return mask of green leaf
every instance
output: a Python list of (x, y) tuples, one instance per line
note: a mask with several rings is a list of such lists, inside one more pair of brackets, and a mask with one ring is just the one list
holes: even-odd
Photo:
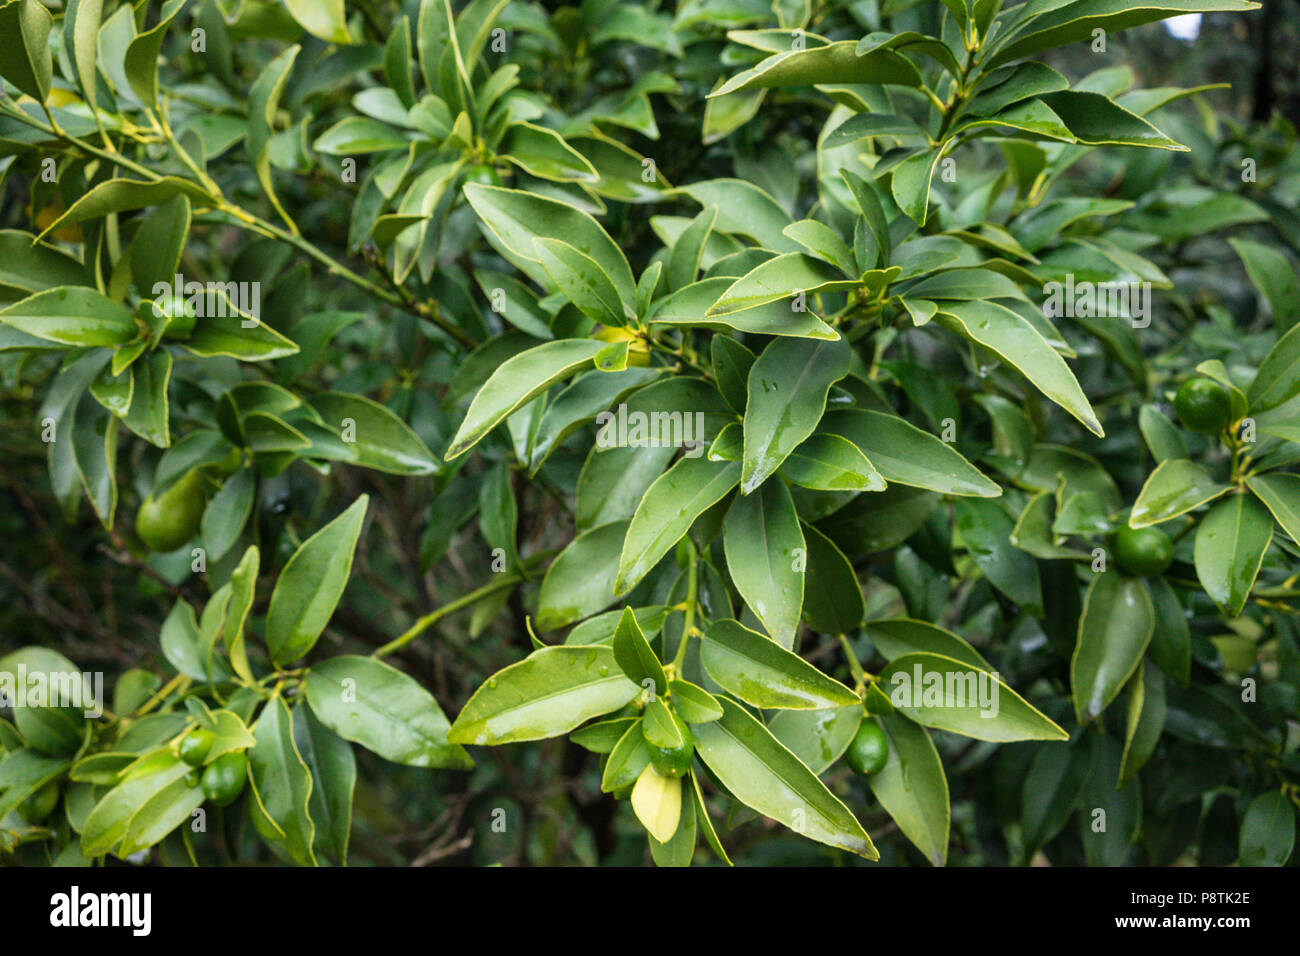
[(934, 866), (946, 865), (951, 817), (947, 780), (939, 755), (926, 729), (899, 715), (882, 715), (868, 718), (877, 721), (889, 742), (888, 760), (880, 771), (867, 777), (867, 782), (875, 798), (897, 824), (902, 832)]
[(454, 742), (484, 745), (542, 739), (567, 733), (589, 719), (617, 710), (638, 695), (642, 689), (623, 674), (611, 648), (597, 645), (549, 647), (535, 651), (525, 659), (498, 672), (476, 690), (455, 721), (447, 738)]
[(722, 708), (717, 698), (697, 685), (681, 679), (674, 679), (669, 681), (668, 685), (672, 700), (674, 710), (687, 724), (706, 723), (719, 719), (722, 714)]
[(896, 709), (923, 726), (949, 731), (976, 739), (998, 742), (1025, 740), (1065, 740), (1068, 736), (1063, 730), (1016, 694), (997, 675), (952, 658), (930, 653), (907, 653), (896, 658), (879, 674), (878, 683)]
[(1230, 237), (1229, 242), (1242, 261), (1252, 282), (1267, 304), (1273, 316), (1275, 326), (1282, 332), (1290, 331), (1300, 320), (1300, 281), (1286, 258), (1276, 250), (1252, 241)]
[(1041, 745), (1035, 753), (1021, 788), (1021, 823), (1024, 834), (1023, 858), (1030, 858), (1063, 829), (1080, 801), (1091, 776), (1096, 753), (1093, 738), (1077, 739), (1068, 746)]
[(687, 532), (697, 518), (727, 495), (739, 482), (741, 467), (737, 462), (712, 462), (703, 457), (695, 458), (683, 457), (648, 488), (636, 509), (623, 544), (614, 590), (616, 595), (625, 593), (641, 580)]
[(956, 527), (969, 553), (991, 584), (1030, 614), (1040, 618), (1043, 613), (1043, 599), (1038, 568), (1033, 557), (1013, 545), (1010, 540), (1015, 523), (998, 502), (973, 499), (960, 499), (953, 503)]
[(249, 90), (248, 99), (249, 124), (245, 143), (246, 153), (263, 190), (283, 219), (296, 231), (276, 196), (271, 176), (270, 146), (280, 99), (300, 50), (297, 44), (284, 50), (265, 66)]
[(342, 865), (346, 865), (352, 818), (353, 793), (356, 779), (355, 755), (347, 742), (326, 727), (314, 714), (310, 706), (299, 706), (293, 710), (293, 730), (294, 742), (311, 774), (312, 785), (308, 806), (309, 814), (316, 826), (317, 845)]
[(1300, 330), (1292, 326), (1273, 347), (1260, 365), (1257, 373), (1247, 390), (1247, 398), (1251, 413), (1255, 415), (1282, 405), (1300, 393)]
[(1240, 614), (1246, 603), (1273, 534), (1273, 520), (1269, 510), (1252, 496), (1239, 492), (1216, 504), (1203, 519), (1197, 529), (1194, 550), (1194, 562), (1198, 578), (1206, 593), (1228, 617), (1234, 617)]
[(589, 161), (554, 131), (522, 121), (513, 125), (508, 129), (497, 151), (500, 156), (533, 176), (544, 179), (595, 184), (602, 178)]
[(828, 491), (883, 491), (886, 486), (885, 480), (855, 444), (840, 436), (829, 434), (814, 434), (792, 451), (781, 467), (781, 474), (795, 484), (812, 489)]
[(693, 730), (698, 754), (727, 789), (744, 804), (808, 838), (872, 859), (878, 859), (878, 854), (866, 833), (845, 805), (827, 789), (808, 768), (773, 736), (770, 731), (733, 702), (723, 698), (723, 717), (715, 722), (698, 725)]
[(31, 292), (40, 292), (60, 286), (82, 286), (92, 284), (89, 273), (78, 259), (49, 244), (37, 242), (32, 234), (16, 230), (0, 230), (0, 286)]
[(876, 648), (886, 660), (914, 653), (930, 653), (954, 659), (980, 669), (992, 672), (993, 668), (969, 643), (955, 633), (924, 621), (905, 618), (871, 620), (867, 625), (867, 633)]
[(595, 260), (583, 254), (569, 244), (557, 239), (539, 238), (534, 240), (537, 255), (546, 271), (560, 291), (584, 314), (595, 322), (613, 326), (624, 326), (635, 320), (634, 310), (621, 303), (617, 290), (608, 276)]
[(467, 752), (449, 739), (449, 722), (435, 699), (416, 680), (377, 659), (347, 655), (327, 659), (309, 670), (306, 679), (306, 699), (316, 717), (333, 732), (393, 762), (409, 766), (467, 770), (474, 765)]
[(1185, 459), (1168, 459), (1161, 462), (1147, 479), (1130, 513), (1129, 524), (1135, 528), (1147, 527), (1173, 518), (1202, 506), (1230, 490), (1230, 486), (1216, 482), (1203, 466)]
[(350, 576), (353, 556), (369, 502), (368, 495), (362, 495), (351, 506), (305, 541), (288, 561), (277, 582), (271, 597), (266, 620), (267, 645), (273, 662), (281, 665), (296, 661), (311, 650), (333, 614)]
[(146, 108), (156, 110), (158, 106), (158, 62), (162, 46), (169, 26), (187, 0), (168, 0), (163, 5), (157, 22), (152, 28), (135, 36), (127, 47), (123, 64), (125, 75), (132, 90)]
[[(129, 779), (113, 788), (96, 804), (83, 825), (81, 837), (82, 851), (89, 857), (99, 857), (113, 851), (122, 841), (137, 814), (141, 813), (153, 798), (184, 778), (193, 768), (170, 754), (163, 753), (154, 772)], [(141, 823), (149, 821), (146, 816)]]
[[(615, 660), (624, 674), (644, 689), (648, 683), (653, 684), (654, 694), (653, 700), (661, 699), (668, 689), (668, 680), (661, 664), (651, 648), (638, 624), (632, 608), (625, 607), (619, 619), (612, 641), (612, 648)], [(680, 739), (674, 746), (682, 746)]]
[(722, 688), (756, 707), (779, 709), (819, 709), (850, 705), (860, 700), (853, 691), (819, 671), (796, 654), (763, 635), (749, 629), (734, 620), (720, 620), (711, 625), (706, 632), (700, 646), (701, 663), (709, 677)]
[(767, 481), (755, 494), (738, 498), (729, 508), (724, 525), (724, 546), (728, 570), (737, 590), (762, 623), (773, 640), (784, 648), (792, 648), (798, 627), (804, 592), (805, 541), (792, 498), (782, 481)]
[(635, 283), (626, 258), (619, 247), (593, 218), (567, 203), (519, 191), (468, 183), (464, 190), (467, 199), (491, 232), (508, 252), (525, 261), (540, 262), (534, 239), (539, 237), (560, 239), (597, 263), (613, 284), (624, 307), (632, 310), (635, 306)]
[(864, 717), (863, 707), (860, 703), (842, 707), (814, 710), (782, 710), (772, 716), (767, 725), (774, 736), (815, 774), (824, 773), (843, 755), (852, 741)]
[(122, 422), (136, 434), (159, 447), (164, 448), (170, 446), (168, 387), (174, 362), (170, 352), (160, 349), (133, 363), (130, 369), (132, 380), (132, 396), (130, 406)]
[(1276, 473), (1257, 475), (1246, 479), (1247, 486), (1264, 504), (1282, 529), (1295, 541), (1300, 542), (1300, 476), (1292, 474)]
[(1072, 415), (1090, 431), (1101, 438), (1104, 434), (1096, 415), (1073, 374), (1059, 354), (1028, 321), (1012, 310), (994, 301), (942, 302), (936, 320), (956, 333), (989, 349), (1018, 370), (1045, 395)]
[(1129, 681), (1129, 697), (1125, 722), (1125, 736), (1118, 784), (1123, 787), (1136, 776), (1154, 752), (1164, 727), (1165, 713), (1165, 688), (1163, 674), (1147, 659)]
[(655, 303), (646, 319), (646, 323), (677, 325), (719, 330), (734, 329), (744, 333), (830, 340), (835, 340), (838, 334), (811, 311), (793, 311), (789, 303), (777, 302), (733, 312), (712, 315), (706, 313), (733, 280), (725, 277), (714, 277), (697, 282), (660, 299)]
[(347, 30), (343, 0), (285, 0), (286, 7), (294, 19), (312, 35), (330, 43), (346, 44), (350, 42)]
[(748, 375), (746, 411), (744, 422), (744, 453), (741, 491), (744, 496), (750, 494), (778, 469), (792, 451), (810, 436), (822, 417), (830, 387), (849, 372), (851, 352), (846, 340), (841, 337), (833, 342), (781, 338), (773, 340), (754, 363)]
[(1060, 118), (1082, 145), (1117, 145), (1140, 146), (1181, 151), (1188, 149), (1166, 136), (1144, 119), (1099, 93), (1077, 90), (1069, 90), (1040, 95), (1040, 100)]
[(134, 338), (139, 332), (130, 310), (90, 288), (60, 286), (33, 294), (0, 310), (0, 323), (39, 338), (75, 347), (122, 345)]
[(1243, 866), (1284, 866), (1291, 855), (1295, 841), (1295, 808), (1290, 798), (1279, 789), (1260, 794), (1249, 805), (1243, 818), (1240, 833), (1239, 863)]
[(1139, 412), (1139, 428), (1146, 443), (1157, 463), (1173, 459), (1182, 459), (1188, 457), (1186, 446), (1181, 433), (1168, 417), (1152, 405), (1143, 404)]
[(803, 530), (807, 546), (807, 564), (809, 573), (805, 575), (802, 618), (813, 630), (830, 634), (849, 633), (858, 627), (865, 613), (862, 591), (852, 564), (832, 541), (813, 526), (805, 525)]
[(807, 49), (782, 52), (766, 58), (756, 66), (733, 77), (709, 95), (710, 99), (737, 92), (775, 87), (826, 84), (892, 84), (915, 87), (921, 86), (921, 76), (909, 60), (888, 50), (881, 50), (862, 56), (857, 55), (858, 41), (847, 40)]
[(44, 5), (36, 0), (16, 0), (0, 8), (0, 34), (7, 39), (0, 47), (0, 74), (21, 91), (43, 104), (49, 93), (52, 76), (52, 60), (49, 43), (49, 36), (53, 19)]
[(890, 183), (891, 192), (903, 213), (919, 225), (924, 225), (926, 221), (932, 179), (935, 168), (943, 154), (943, 149), (929, 149), (912, 155), (894, 167)]
[(322, 426), (307, 429), (313, 445), (305, 456), (347, 462), (386, 473), (400, 475), (427, 475), (441, 473), (442, 464), (410, 427), (389, 408), (363, 396), (345, 392), (326, 391), (313, 395), (309, 402), (322, 419)]
[(337, 122), (313, 141), (312, 150), (329, 155), (351, 156), (409, 148), (410, 140), (399, 131), (384, 123), (368, 117), (350, 116)]
[[(858, 283), (854, 280), (846, 280), (838, 269), (802, 253), (787, 253), (763, 262), (730, 285), (709, 309), (707, 315), (711, 317), (742, 311), (770, 303), (791, 299), (800, 293), (855, 287)], [(789, 305), (794, 312), (794, 302)]]
[[(248, 770), (257, 798), (250, 802), (249, 812), (258, 831), (271, 842), (279, 844), (297, 865), (317, 865), (314, 852), (315, 826), (309, 811), (312, 776), (294, 741), (291, 714), (283, 699), (277, 696), (263, 709), (254, 731), (256, 743), (248, 752)], [(273, 826), (265, 826), (268, 820)]]
[(586, 618), (606, 608), (615, 600), (614, 581), (618, 561), (629, 522), (623, 520), (608, 523), (581, 533), (565, 547), (548, 568), (542, 582), (537, 611), (537, 627), (543, 631), (553, 630)]
[(1001, 488), (985, 476), (949, 445), (896, 416), (862, 409), (830, 411), (822, 420), (822, 430), (845, 437), (861, 450), (888, 482), (955, 495), (995, 497), (1001, 494)]
[(557, 382), (586, 367), (606, 344), (598, 340), (578, 339), (563, 339), (542, 344), (511, 357), (499, 366), (476, 394), (446, 454), (446, 460), (452, 460), (471, 448), (509, 415)]
[(613, 792), (632, 785), (650, 763), (650, 752), (642, 728), (643, 721), (640, 717), (633, 721), (611, 750), (602, 774), (601, 788), (603, 792)]
[(170, 289), (177, 273), (191, 222), (191, 206), (189, 198), (181, 192), (154, 208), (141, 222), (130, 247), (130, 259), (132, 279), (138, 290), (154, 290), (155, 286), (165, 286)]
[(1154, 608), (1141, 580), (1125, 576), (1114, 570), (1095, 575), (1087, 590), (1079, 620), (1077, 641), (1071, 660), (1071, 686), (1076, 715), (1081, 724), (1095, 719), (1115, 698), (1140, 664), (1152, 635), (1155, 623)]

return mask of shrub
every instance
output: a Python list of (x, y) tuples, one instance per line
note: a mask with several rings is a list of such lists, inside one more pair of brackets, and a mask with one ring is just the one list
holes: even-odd
[[(1021, 862), (1285, 864), (1294, 846), (1299, 673), (1294, 604), (1300, 520), (1300, 289), (1284, 247), (1297, 248), (1295, 131), (1283, 121), (1236, 126), (1214, 86), (1139, 88), (1128, 66), (1060, 72), (1042, 61), (1064, 47), (1103, 53), (1114, 32), (1194, 11), (1231, 23), (1258, 4), (1237, 0), (799, 4), (590, 2), (556, 9), (502, 0), (347, 6), (336, 0), (169, 0), (159, 8), (74, 0), (55, 18), (38, 0), (0, 6), (0, 173), (17, 227), (0, 232), (0, 339), (8, 396), (49, 465), (35, 503), (17, 457), (10, 477), (24, 550), (38, 532), (79, 612), (40, 611), (45, 584), (23, 593), (46, 637), (0, 658), (13, 721), (0, 720), (0, 834), (17, 861), (348, 862), (355, 805), (364, 861), (391, 862), (376, 833), (446, 805), (453, 821), (420, 860), (639, 861), (684, 866), (705, 846), (721, 861), (806, 862), (840, 851), (889, 862)], [(69, 628), (95, 599), (70, 562), (126, 589), (104, 588), (114, 691), (81, 697)], [(384, 784), (394, 764), (435, 771)], [(124, 646), (117, 608), (143, 623)], [(481, 749), (557, 737), (565, 746)], [(78, 524), (84, 496), (98, 524)]]

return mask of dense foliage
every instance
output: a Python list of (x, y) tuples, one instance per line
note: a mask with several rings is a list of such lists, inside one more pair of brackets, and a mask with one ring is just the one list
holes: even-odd
[[(681, 4), (265, 0), (13, 0), (0, 7), (0, 368), (6, 417), (0, 571), (0, 850), (6, 863), (654, 863), (1143, 864), (1286, 864), (1300, 795), (1300, 473), (1300, 163), (1286, 109), (1298, 94), (1268, 68), (1288, 29), (1246, 0), (833, 0), (683, 0)], [(1169, 38), (1158, 21), (1204, 11), (1197, 47)], [(1261, 72), (1246, 73), (1239, 51), (1259, 48)]]

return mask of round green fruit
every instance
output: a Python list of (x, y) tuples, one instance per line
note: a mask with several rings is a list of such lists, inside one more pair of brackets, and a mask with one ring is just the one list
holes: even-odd
[(214, 732), (201, 728), (192, 731), (181, 740), (178, 749), (178, 754), (183, 761), (193, 767), (202, 766), (215, 740)]
[(1174, 401), (1175, 410), (1183, 425), (1191, 431), (1206, 434), (1217, 434), (1227, 426), (1231, 417), (1231, 401), (1227, 390), (1216, 382), (1206, 378), (1193, 378), (1184, 382), (1177, 391)]
[(242, 751), (224, 754), (211, 763), (203, 772), (200, 784), (206, 799), (214, 805), (220, 807), (228, 805), (237, 798), (244, 788), (247, 774), (247, 757)]
[(684, 742), (680, 748), (661, 748), (647, 742), (647, 746), (650, 752), (651, 764), (660, 775), (670, 777), (681, 777), (687, 774), (692, 764), (694, 748), (693, 736), (688, 726), (676, 714), (672, 714), (673, 719), (679, 730)]
[(852, 769), (860, 775), (869, 775), (880, 771), (888, 761), (889, 747), (888, 741), (881, 727), (875, 720), (868, 717), (861, 724), (846, 753), (846, 759)]
[(53, 811), (58, 802), (59, 790), (57, 782), (51, 782), (41, 787), (19, 805), (18, 810), (19, 816), (28, 823), (34, 825), (41, 824)]
[(1121, 570), (1136, 577), (1156, 576), (1169, 567), (1173, 559), (1173, 546), (1167, 535), (1157, 528), (1146, 528), (1136, 529), (1124, 526), (1115, 533), (1112, 543), (1116, 561)]
[(175, 551), (192, 538), (198, 532), (206, 501), (202, 479), (198, 469), (193, 469), (158, 497), (151, 495), (142, 503), (136, 518), (136, 532), (142, 542), (153, 551), (163, 553)]
[(498, 173), (491, 165), (483, 164), (477, 164), (469, 168), (466, 174), (466, 182), (469, 182), (492, 186), (502, 186), (502, 181)]

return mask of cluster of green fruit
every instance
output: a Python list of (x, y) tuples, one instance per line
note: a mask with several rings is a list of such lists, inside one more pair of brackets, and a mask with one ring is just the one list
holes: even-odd
[(196, 728), (188, 733), (178, 744), (178, 756), (187, 764), (195, 768), (186, 778), (187, 784), (200, 786), (207, 801), (216, 806), (223, 807), (233, 802), (244, 789), (247, 777), (248, 761), (245, 751), (232, 751), (224, 753), (207, 762), (216, 738), (212, 731), (202, 728)]

